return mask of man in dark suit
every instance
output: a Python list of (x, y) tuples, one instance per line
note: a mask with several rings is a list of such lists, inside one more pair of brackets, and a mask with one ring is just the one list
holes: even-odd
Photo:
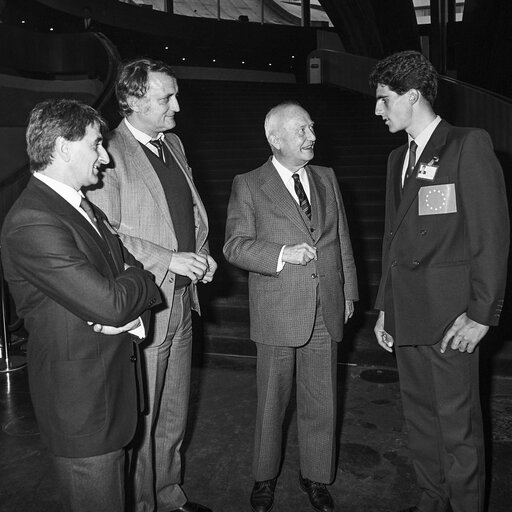
[(109, 137), (108, 146), (113, 165), (104, 173), (102, 186), (87, 195), (104, 210), (126, 246), (154, 276), (165, 300), (165, 305), (156, 311), (152, 328), (143, 352), (148, 397), (146, 415), (134, 443), (134, 490), (135, 512), (169, 511), (184, 512), (209, 512), (207, 507), (188, 501), (182, 487), (181, 447), (186, 430), (190, 384), (192, 345), (191, 308), (199, 312), (199, 306), (196, 283), (212, 281), (217, 265), (209, 253), (207, 214), (197, 190), (179, 137), (168, 131), (175, 127), (175, 115), (179, 110), (177, 81), (171, 68), (165, 63), (149, 59), (136, 59), (121, 66), (116, 86), (116, 95), (124, 118)]
[(250, 333), (257, 346), (257, 378), (258, 400), (253, 468), (255, 482), (251, 496), (251, 505), (254, 512), (268, 512), (272, 507), (275, 487), (281, 460), (282, 424), (293, 384), (293, 374), (296, 367), (297, 398), (300, 462), (300, 484), (316, 510), (327, 512), (335, 508), (326, 484), (333, 482), (335, 471), (335, 443), (337, 342), (342, 340), (343, 325), (353, 313), (353, 301), (358, 299), (357, 280), (346, 218), (338, 184), (333, 169), (307, 165), (314, 155), (315, 136), (311, 117), (296, 103), (284, 103), (272, 108), (265, 119), (265, 132), (273, 154), (272, 158), (256, 170), (235, 177), (228, 209), (224, 254), (229, 262), (249, 272)]
[(160, 303), (159, 291), (151, 276), (124, 248), (102, 212), (86, 201), (80, 189), (97, 182), (99, 167), (109, 161), (102, 144), (101, 130), (106, 124), (93, 108), (73, 100), (49, 100), (38, 105), (32, 110), (27, 131), (27, 149), (33, 176), (5, 219), (1, 239), (3, 265), (18, 311), (29, 334), (28, 351), (28, 367), (31, 396), (42, 439), (48, 446), (53, 457), (66, 512), (124, 512), (124, 448), (133, 438), (137, 421), (137, 351), (133, 342), (145, 334), (139, 316), (148, 308)]
[(435, 114), (432, 107), (437, 91), (437, 73), (429, 61), (418, 52), (408, 51), (393, 55), (378, 63), (370, 76), (370, 85), (376, 89), (376, 114), (382, 117), (391, 132), (406, 131), (409, 143), (394, 150), (389, 156), (381, 281), (375, 307), (380, 311), (375, 330), (378, 343), (389, 352), (395, 349), (400, 379), (401, 395), (409, 436), (409, 443), (421, 495), (417, 505), (406, 510), (426, 512), (480, 512), (484, 510), (485, 469), (478, 371), (478, 345), (491, 325), (497, 325), (503, 304), (509, 242), (509, 223), (503, 175), (488, 133), (479, 129), (453, 127)]

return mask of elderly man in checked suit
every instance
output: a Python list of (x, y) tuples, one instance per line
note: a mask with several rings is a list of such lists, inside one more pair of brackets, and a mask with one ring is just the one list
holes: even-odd
[(503, 304), (509, 243), (509, 222), (503, 175), (488, 133), (481, 129), (454, 127), (435, 114), (432, 107), (437, 93), (437, 73), (429, 61), (418, 52), (408, 51), (395, 54), (378, 63), (369, 80), (376, 91), (375, 114), (381, 116), (391, 132), (406, 131), (409, 143), (396, 149), (389, 156), (386, 198), (385, 236), (383, 246), (382, 275), (376, 306), (380, 311), (375, 331), (378, 342), (385, 350), (396, 353), (403, 407), (409, 435), (409, 445), (421, 494), (417, 504), (406, 512), (480, 512), (484, 510), (485, 476), (484, 442), (479, 391), (479, 344), (491, 325), (497, 325)]
[(294, 368), (296, 375), (300, 463), (299, 483), (316, 510), (328, 512), (335, 508), (327, 487), (334, 479), (335, 445), (337, 343), (342, 339), (344, 324), (353, 313), (353, 301), (358, 299), (356, 272), (345, 213), (338, 184), (332, 169), (307, 165), (314, 155), (315, 136), (310, 115), (296, 103), (283, 103), (271, 109), (265, 120), (265, 132), (274, 156), (256, 170), (235, 177), (228, 209), (224, 254), (229, 262), (249, 272), (250, 334), (257, 347), (257, 382), (258, 398), (253, 469), (255, 480), (250, 502), (254, 512), (268, 512), (272, 507), (275, 487), (281, 460), (282, 423), (293, 385)]
[(90, 191), (88, 195), (103, 208), (125, 244), (154, 276), (166, 302), (165, 306), (156, 311), (154, 326), (143, 352), (148, 396), (148, 410), (134, 444), (134, 504), (136, 512), (209, 512), (207, 507), (188, 501), (181, 487), (181, 447), (185, 432), (189, 400), (192, 344), (191, 308), (199, 311), (196, 284), (211, 282), (217, 266), (210, 254), (207, 241), (208, 229), (207, 214), (194, 184), (181, 141), (177, 135), (167, 132), (175, 126), (175, 115), (179, 110), (177, 81), (171, 68), (165, 63), (148, 59), (136, 59), (121, 66), (116, 86), (116, 94), (124, 118), (110, 136), (107, 147), (112, 160), (112, 168), (105, 171), (102, 187)]

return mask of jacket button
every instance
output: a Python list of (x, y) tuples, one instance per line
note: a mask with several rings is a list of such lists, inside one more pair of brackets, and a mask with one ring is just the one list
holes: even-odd
[(396, 267), (398, 264), (399, 263), (395, 260), (393, 260), (391, 264), (392, 267)]
[(316, 279), (317, 278), (317, 274), (313, 273), (312, 275), (311, 273), (311, 278)]
[(390, 237), (394, 236), (393, 235), (393, 231), (390, 231), (389, 234)]
[(417, 266), (420, 265), (420, 261), (416, 260), (414, 260), (413, 263), (413, 265)]
[(133, 356), (130, 356), (130, 360), (131, 362), (135, 362), (137, 361), (137, 357), (135, 355), (131, 355)]
[(423, 228), (420, 232), (421, 237), (422, 236), (425, 236), (427, 233), (428, 232), (424, 229)]

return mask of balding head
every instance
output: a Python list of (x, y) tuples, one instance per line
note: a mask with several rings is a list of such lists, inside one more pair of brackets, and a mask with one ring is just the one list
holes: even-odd
[(302, 108), (298, 103), (290, 102), (286, 102), (276, 106), (269, 111), (265, 119), (265, 134), (270, 145), (273, 153), (277, 160), (291, 171), (294, 172), (308, 163), (314, 157), (314, 145), (316, 138), (313, 128), (313, 123), (307, 111)]

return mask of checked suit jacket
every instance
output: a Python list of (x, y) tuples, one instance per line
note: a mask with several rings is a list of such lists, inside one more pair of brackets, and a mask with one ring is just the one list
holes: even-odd
[[(310, 226), (305, 220), (296, 202), (286, 188), (270, 160), (256, 170), (235, 177), (228, 209), (224, 255), (229, 262), (236, 266), (249, 271), (250, 336), (253, 341), (273, 345), (297, 347), (307, 342), (313, 330), (318, 294), (322, 307), (325, 324), (332, 339), (339, 342), (342, 338), (343, 332), (345, 299), (358, 300), (357, 280), (348, 227), (340, 191), (333, 170), (329, 168), (310, 165), (306, 166), (311, 192), (312, 216)], [(304, 243), (317, 247), (318, 260), (309, 262), (307, 266), (286, 264), (281, 272), (276, 272), (278, 259), (282, 246)]]
[[(509, 242), (509, 220), (505, 187), (502, 169), (495, 155), (489, 134), (481, 129), (455, 127), (443, 120), (436, 128), (418, 160), (415, 170), (400, 199), (400, 180), (407, 144), (395, 149), (389, 156), (386, 196), (385, 234), (383, 244), (382, 275), (375, 308), (385, 311), (385, 330), (395, 336), (395, 343), (399, 345), (432, 345), (438, 343), (457, 317), (464, 312), (473, 320), (485, 325), (498, 325), (505, 291)], [(434, 210), (429, 211), (425, 199), (425, 191), (438, 194), (449, 187), (455, 191), (456, 211), (444, 212), (441, 203), (437, 214)], [(417, 177), (421, 164), (433, 162), (439, 167), (431, 180)]]
[(124, 248), (101, 211), (95, 208), (100, 236), (86, 219), (62, 197), (37, 178), (32, 178), (9, 212), (3, 224), (1, 241), (3, 266), (18, 313), (23, 318), (28, 334), (28, 371), (31, 396), (41, 436), (54, 455), (65, 457), (89, 457), (117, 450), (128, 444), (134, 435), (138, 414), (136, 373), (138, 361), (134, 343), (137, 339), (127, 332), (116, 335), (106, 335), (94, 332), (88, 321), (105, 325), (122, 326), (140, 316), (147, 309), (160, 303), (160, 293), (151, 276)]
[[(156, 173), (140, 144), (122, 121), (108, 138), (107, 150), (112, 160), (103, 175), (102, 186), (88, 192), (88, 197), (105, 211), (112, 225), (118, 232), (124, 244), (136, 258), (144, 263), (144, 268), (154, 274), (156, 283), (160, 288), (166, 304), (154, 313), (153, 345), (159, 345), (164, 341), (167, 334), (174, 294), (175, 276), (169, 269), (172, 253), (179, 249), (172, 220), (164, 191)], [(208, 253), (208, 223), (207, 214), (193, 181), (191, 169), (188, 165), (182, 144), (178, 136), (171, 133), (166, 133), (164, 143), (175, 159), (186, 178), (192, 194), (195, 224), (196, 252), (202, 250)], [(199, 303), (195, 284), (190, 284), (192, 309), (199, 311)]]

